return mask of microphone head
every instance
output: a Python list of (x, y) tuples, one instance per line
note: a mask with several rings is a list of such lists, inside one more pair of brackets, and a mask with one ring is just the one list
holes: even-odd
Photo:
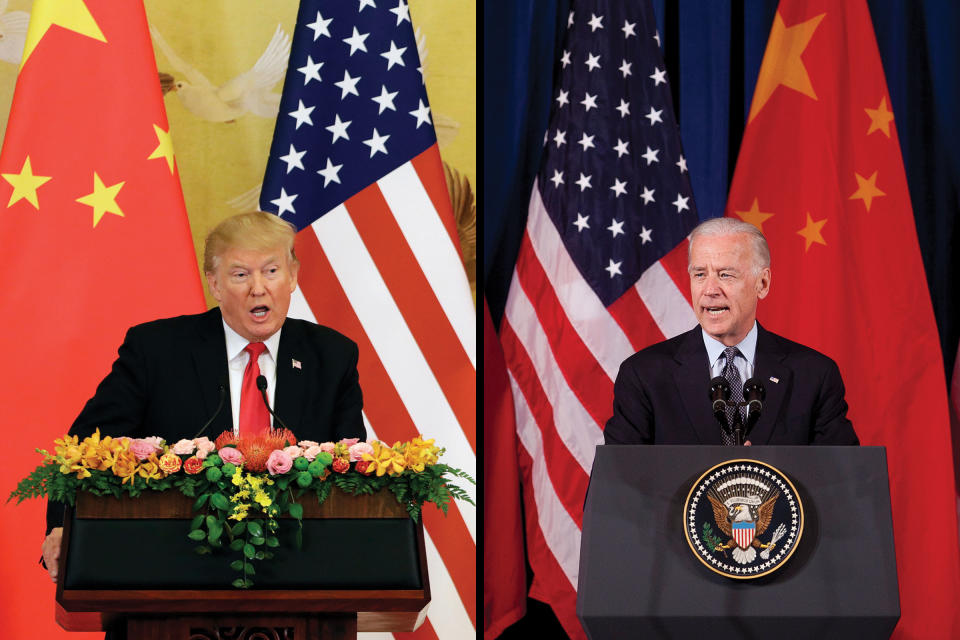
[(261, 391), (266, 391), (268, 386), (267, 381), (265, 376), (261, 374), (256, 378), (256, 384), (257, 388)]
[(765, 399), (765, 389), (760, 379), (755, 377), (749, 379), (745, 382), (743, 391), (744, 397), (747, 401), (758, 400), (762, 403)]
[(725, 401), (729, 399), (730, 393), (730, 386), (728, 381), (723, 376), (717, 376), (710, 381), (710, 400), (721, 399)]

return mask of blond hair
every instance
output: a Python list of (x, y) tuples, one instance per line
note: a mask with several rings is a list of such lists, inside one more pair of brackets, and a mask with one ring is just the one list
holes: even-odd
[(294, 249), (294, 242), (296, 231), (292, 223), (282, 220), (279, 216), (259, 211), (253, 211), (232, 216), (219, 223), (208, 235), (205, 241), (204, 256), (204, 272), (211, 273), (216, 270), (221, 256), (229, 249), (236, 248), (249, 250), (266, 251), (279, 246), (287, 249), (290, 265), (298, 262)]

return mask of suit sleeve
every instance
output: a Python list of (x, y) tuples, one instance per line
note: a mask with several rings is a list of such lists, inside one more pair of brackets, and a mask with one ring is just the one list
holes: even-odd
[(654, 418), (652, 408), (647, 390), (638, 372), (638, 366), (630, 358), (621, 365), (614, 387), (614, 414), (607, 422), (604, 431), (604, 444), (652, 444), (654, 439)]
[(349, 347), (346, 358), (344, 374), (340, 380), (335, 402), (334, 413), (334, 432), (337, 439), (357, 437), (364, 441), (367, 437), (361, 414), (363, 403), (357, 366), (359, 353), (357, 345), (351, 341)]
[[(93, 434), (99, 427), (102, 434), (116, 437), (124, 435), (136, 436), (136, 430), (142, 423), (146, 405), (146, 381), (147, 372), (138, 333), (135, 326), (129, 330), (108, 375), (99, 384), (93, 397), (87, 402), (69, 430), (69, 435), (75, 435), (82, 439)], [(64, 510), (63, 504), (47, 501), (47, 532), (63, 524)]]
[(852, 424), (846, 416), (848, 406), (845, 400), (845, 388), (837, 365), (831, 360), (824, 376), (816, 406), (811, 444), (820, 445), (859, 445), (859, 440), (853, 428)]

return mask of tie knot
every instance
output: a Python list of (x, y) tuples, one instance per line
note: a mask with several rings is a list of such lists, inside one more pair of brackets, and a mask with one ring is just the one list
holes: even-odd
[(251, 359), (255, 359), (259, 357), (266, 349), (266, 345), (261, 342), (253, 342), (255, 343), (250, 343), (243, 349), (251, 355)]
[(728, 362), (732, 362), (740, 353), (738, 347), (726, 347), (724, 350), (724, 354)]

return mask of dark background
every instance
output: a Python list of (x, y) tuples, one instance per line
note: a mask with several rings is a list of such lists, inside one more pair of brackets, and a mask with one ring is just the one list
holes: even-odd
[[(951, 378), (960, 337), (960, 294), (953, 277), (960, 272), (960, 249), (954, 249), (960, 179), (960, 43), (960, 4), (951, 0), (867, 0), (888, 86), (909, 186), (918, 237), (943, 353), (946, 381)], [(571, 0), (489, 0), (484, 2), (483, 51), (483, 290), (495, 323), (499, 324), (524, 226), (530, 191), (537, 170), (552, 99), (552, 87)], [(699, 215), (704, 219), (722, 214), (756, 80), (778, 0), (652, 0), (661, 35), (668, 74)], [(565, 636), (547, 605), (528, 599), (528, 616), (503, 633), (502, 638)], [(876, 300), (877, 312), (882, 315), (885, 300)], [(896, 340), (909, 340), (909, 336), (889, 336)]]

